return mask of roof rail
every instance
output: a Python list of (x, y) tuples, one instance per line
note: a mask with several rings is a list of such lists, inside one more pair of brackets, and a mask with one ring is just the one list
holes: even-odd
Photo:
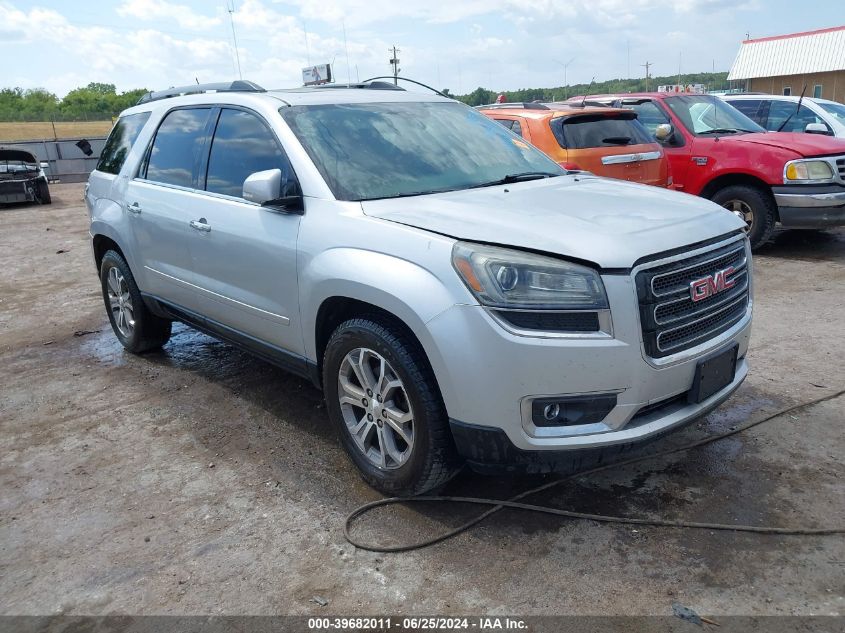
[(504, 103), (495, 103), (493, 104), (474, 106), (478, 109), (519, 109), (542, 110), (547, 110), (550, 108), (542, 103), (526, 102), (506, 102)]
[(236, 80), (231, 82), (226, 82), (202, 84), (197, 84), (179, 87), (172, 87), (168, 89), (153, 92), (149, 92), (141, 96), (136, 104), (141, 104), (162, 99), (178, 96), (211, 92), (265, 92), (265, 89), (251, 81), (241, 80)]

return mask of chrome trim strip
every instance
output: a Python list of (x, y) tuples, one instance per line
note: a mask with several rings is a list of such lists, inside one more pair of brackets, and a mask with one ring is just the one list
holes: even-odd
[(603, 165), (626, 164), (660, 159), (663, 153), (659, 151), (652, 151), (650, 152), (612, 155), (602, 157), (601, 161)]
[[(704, 317), (685, 323), (684, 325), (662, 331), (656, 336), (656, 342), (658, 349), (662, 352), (667, 352), (674, 348), (683, 346), (695, 341), (709, 337), (715, 331), (727, 325), (727, 330), (735, 324), (733, 323), (724, 323), (705, 332), (694, 337), (685, 340), (681, 343), (668, 347), (663, 347), (660, 342), (662, 337), (673, 332), (678, 331), (714, 316), (727, 311), (734, 306), (742, 302), (748, 302), (748, 295), (744, 295), (720, 309)], [(737, 323), (743, 318), (744, 314), (740, 314), (736, 320)]]
[(744, 275), (744, 284), (741, 286), (735, 286), (729, 290), (735, 290), (727, 296), (721, 301), (708, 305), (699, 310), (690, 313), (680, 317), (663, 321), (658, 319), (657, 314), (658, 309), (662, 307), (679, 303), (690, 301), (689, 297), (684, 297), (670, 301), (655, 305), (653, 312), (653, 316), (654, 320), (657, 325), (666, 325), (684, 319), (690, 318), (709, 311), (715, 311), (713, 308), (717, 308), (740, 295), (748, 292), (748, 278), (747, 271), (742, 271)]
[[(728, 256), (744, 251), (744, 246), (719, 255), (713, 258), (687, 266), (675, 269), (671, 271), (654, 276), (650, 283), (653, 296), (657, 298), (677, 293), (679, 291), (674, 291), (659, 293), (654, 289), (654, 285), (655, 281), (661, 278), (673, 275), (701, 266), (708, 264)], [(738, 265), (746, 265), (748, 259), (744, 256), (742, 260)], [(696, 255), (681, 258), (688, 259)], [(718, 250), (720, 247), (709, 250)]]
[(181, 284), (201, 293), (208, 295), (213, 299), (222, 299), (226, 302), (234, 304), (236, 307), (245, 308), (251, 311), (258, 313), (259, 316), (282, 325), (289, 326), (290, 322), (289, 318), (279, 314), (273, 313), (219, 294), (178, 278), (172, 276), (145, 265), (144, 268), (163, 277)]

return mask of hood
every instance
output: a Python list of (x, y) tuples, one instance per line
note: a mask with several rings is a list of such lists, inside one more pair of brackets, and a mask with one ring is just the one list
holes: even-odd
[(6, 147), (0, 146), (0, 161), (18, 161), (30, 163), (38, 163), (36, 156), (28, 151), (19, 148), (11, 147)]
[(721, 137), (719, 142), (749, 143), (790, 150), (804, 157), (823, 156), (841, 154), (845, 154), (845, 139), (814, 134), (787, 132), (769, 132), (765, 133), (754, 133), (731, 137)]
[(442, 234), (459, 239), (543, 251), (592, 262), (603, 268), (630, 268), (639, 258), (705, 240), (742, 228), (744, 224), (734, 214), (711, 202), (691, 195), (643, 185), (583, 175), (571, 175), (514, 184), (404, 198), (389, 199), (361, 202), (365, 214)]

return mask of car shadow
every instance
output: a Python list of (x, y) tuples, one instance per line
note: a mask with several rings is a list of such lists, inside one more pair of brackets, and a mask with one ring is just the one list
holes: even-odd
[(822, 261), (839, 260), (845, 259), (845, 230), (841, 229), (815, 230), (796, 230), (783, 230), (776, 232), (771, 241), (756, 251), (755, 256), (773, 257), (783, 259)]

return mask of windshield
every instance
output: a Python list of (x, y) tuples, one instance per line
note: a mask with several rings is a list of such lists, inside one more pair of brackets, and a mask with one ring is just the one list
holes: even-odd
[(820, 107), (833, 116), (841, 123), (845, 125), (845, 105), (836, 103), (822, 102), (815, 101), (816, 105)]
[(559, 165), (491, 119), (462, 104), (450, 102), (416, 102), (318, 105), (281, 108), (280, 112), (304, 147), (336, 197), (342, 200), (364, 200), (415, 195), (477, 187), (522, 174), (561, 175), (565, 173)]
[(706, 95), (684, 95), (666, 98), (665, 103), (681, 121), (688, 131), (698, 136), (705, 135), (732, 134), (746, 132), (765, 132), (763, 128), (735, 108), (720, 99)]

